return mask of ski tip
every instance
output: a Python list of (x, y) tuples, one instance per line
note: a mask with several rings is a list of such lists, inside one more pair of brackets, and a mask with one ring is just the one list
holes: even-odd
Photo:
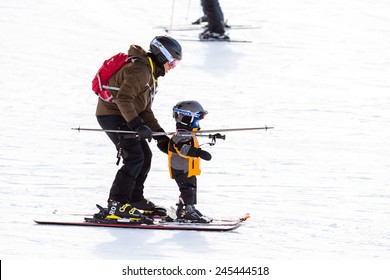
[(240, 218), (241, 221), (245, 221), (250, 218), (250, 214), (248, 213), (247, 213)]

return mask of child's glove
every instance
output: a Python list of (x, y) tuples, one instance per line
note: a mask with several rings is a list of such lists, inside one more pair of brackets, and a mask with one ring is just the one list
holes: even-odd
[(160, 136), (156, 136), (153, 138), (157, 140), (157, 146), (160, 150), (161, 151), (167, 154), (168, 152), (168, 147), (170, 138), (168, 136), (164, 135)]
[(198, 149), (196, 152), (196, 156), (201, 158), (202, 159), (207, 161), (211, 160), (212, 157), (210, 153), (199, 148)]

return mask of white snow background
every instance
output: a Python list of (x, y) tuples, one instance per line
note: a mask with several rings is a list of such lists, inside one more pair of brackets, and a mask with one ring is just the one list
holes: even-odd
[[(138, 44), (147, 49), (154, 36), (166, 34), (158, 25), (189, 23), (201, 15), (200, 1), (173, 1), (88, 0), (0, 0), (0, 113), (0, 206), (0, 258), (11, 260), (52, 259), (87, 260), (224, 260), (247, 259), (278, 260), (390, 260), (390, 17), (390, 2), (383, 0), (316, 1), (312, 0), (234, 1), (220, 0), (229, 24), (246, 24), (262, 27), (248, 30), (230, 29), (231, 39), (253, 40), (253, 44), (186, 42), (180, 38), (196, 37), (199, 31), (169, 33), (183, 46), (183, 59), (180, 65), (159, 80), (159, 90), (153, 105), (155, 114), (166, 131), (174, 130), (171, 108), (180, 100), (196, 99), (210, 112), (201, 124), (203, 129), (254, 127), (268, 125), (276, 128), (266, 131), (230, 132), (213, 147), (203, 146), (214, 156), (210, 162), (202, 161), (202, 174), (198, 179), (199, 210), (212, 217), (231, 217), (250, 212), (252, 217), (234, 232), (220, 233), (67, 227), (35, 225), (33, 219), (54, 218), (51, 213), (94, 213), (96, 203), (105, 205), (109, 189), (117, 169), (115, 148), (104, 133), (71, 131), (71, 127), (99, 128), (95, 116), (96, 97), (91, 90), (91, 80), (103, 61), (117, 52), (126, 52), (131, 44)], [(153, 141), (150, 145), (154, 155), (151, 171), (146, 183), (145, 195), (155, 203), (167, 206), (174, 205), (178, 196), (178, 187), (169, 177), (166, 155), (160, 152)]]

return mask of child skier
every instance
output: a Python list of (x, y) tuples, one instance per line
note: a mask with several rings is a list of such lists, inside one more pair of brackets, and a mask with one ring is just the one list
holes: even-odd
[(197, 203), (197, 181), (196, 176), (200, 174), (200, 159), (210, 161), (211, 157), (210, 153), (199, 148), (197, 137), (191, 133), (200, 129), (199, 122), (207, 113), (198, 101), (183, 101), (176, 104), (173, 108), (173, 116), (176, 122), (176, 130), (177, 134), (173, 135), (169, 141), (168, 152), (169, 169), (171, 178), (175, 180), (179, 188), (180, 192), (178, 207), (176, 213), (178, 219), (183, 219), (195, 222), (207, 223), (213, 220), (205, 216), (193, 206)]

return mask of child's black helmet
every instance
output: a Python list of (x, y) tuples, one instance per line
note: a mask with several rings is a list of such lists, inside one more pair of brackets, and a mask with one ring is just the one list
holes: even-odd
[(174, 39), (168, 36), (156, 36), (152, 41), (150, 44), (150, 51), (156, 58), (158, 63), (162, 65), (166, 63), (166, 62), (173, 63), (175, 59), (176, 60), (180, 61), (182, 58), (182, 49), (180, 44)]
[(177, 123), (181, 124), (191, 129), (195, 128), (196, 129), (200, 129), (199, 122), (199, 121), (205, 117), (208, 112), (207, 111), (203, 109), (202, 105), (198, 102), (196, 101), (190, 100), (188, 101), (182, 101), (176, 104), (173, 108), (173, 116), (176, 122)]

